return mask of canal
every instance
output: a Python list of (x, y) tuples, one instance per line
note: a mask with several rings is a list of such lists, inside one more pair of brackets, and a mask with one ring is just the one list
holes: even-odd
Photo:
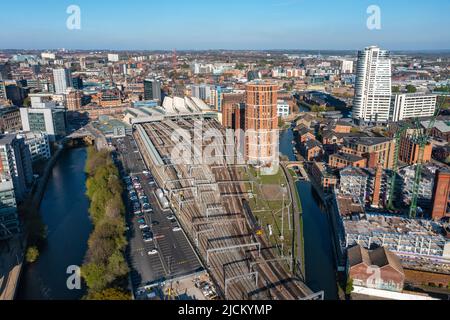
[(68, 277), (67, 268), (72, 265), (80, 266), (83, 261), (87, 247), (87, 243), (92, 227), (88, 213), (89, 202), (85, 194), (86, 189), (84, 167), (87, 156), (86, 148), (66, 149), (61, 155), (54, 167), (49, 179), (44, 197), (41, 204), (40, 211), (44, 222), (48, 228), (47, 244), (41, 251), (40, 256), (37, 262), (24, 268), (18, 292), (18, 299), (27, 300), (73, 300), (80, 299), (85, 293), (85, 289), (77, 290), (68, 290), (66, 283)]
[[(318, 197), (309, 182), (301, 181), (297, 183), (297, 189), (300, 196), (303, 212), (304, 243), (305, 257), (306, 284), (315, 292), (323, 290), (325, 293), (325, 299), (334, 300), (338, 298), (335, 267), (332, 245), (331, 230), (327, 215)], [(280, 152), (286, 156), (292, 161), (296, 160), (294, 155), (292, 142), (294, 138), (292, 127), (291, 129), (280, 132)]]

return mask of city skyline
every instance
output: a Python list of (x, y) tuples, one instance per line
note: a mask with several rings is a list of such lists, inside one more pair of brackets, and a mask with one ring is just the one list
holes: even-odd
[[(182, 50), (215, 50), (219, 49), (240, 50), (275, 50), (279, 49), (294, 50), (356, 50), (374, 43), (388, 50), (450, 50), (450, 42), (445, 31), (450, 29), (450, 23), (446, 18), (445, 4), (437, 0), (425, 2), (391, 1), (381, 0), (374, 3), (370, 1), (346, 1), (337, 3), (327, 0), (312, 3), (305, 1), (257, 1), (210, 3), (201, 0), (187, 3), (180, 1), (165, 3), (134, 1), (121, 4), (108, 5), (81, 0), (76, 2), (62, 1), (56, 5), (47, 1), (34, 2), (25, 0), (27, 10), (17, 11), (12, 3), (5, 3), (0, 14), (0, 49), (46, 49), (59, 48), (87, 50), (91, 49), (116, 50), (169, 50), (175, 48)], [(69, 30), (66, 25), (68, 17), (67, 8), (72, 5), (80, 7), (81, 29)], [(381, 29), (372, 31), (366, 26), (370, 15), (367, 10), (372, 4), (380, 7)], [(404, 36), (414, 33), (414, 39)]]

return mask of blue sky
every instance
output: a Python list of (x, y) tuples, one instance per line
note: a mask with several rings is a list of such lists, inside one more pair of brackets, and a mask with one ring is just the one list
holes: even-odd
[[(109, 0), (24, 0), (18, 1), (2, 1), (0, 12), (0, 48), (44, 49), (48, 48), (91, 49), (189, 49), (346, 49), (352, 50), (373, 44), (392, 50), (417, 50), (450, 49), (450, 0), (236, 0), (127, 0), (123, 1)], [(81, 30), (70, 30), (66, 29), (67, 7), (74, 4), (81, 8)], [(377, 4), (381, 9), (381, 30), (369, 30), (366, 26), (368, 5)]]

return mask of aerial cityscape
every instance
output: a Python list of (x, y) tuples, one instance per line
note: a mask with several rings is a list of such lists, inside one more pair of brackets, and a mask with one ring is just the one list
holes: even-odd
[[(280, 0), (207, 2), (174, 0), (161, 3), (135, 0), (120, 4), (80, 0), (73, 2), (27, 1), (31, 12), (18, 14), (16, 4), (5, 3), (0, 14), (0, 285), (0, 300), (83, 300), (198, 301), (207, 304), (219, 301), (346, 300), (450, 300), (450, 22), (447, 7), (440, 1), (363, 1), (286, 1)], [(214, 310), (191, 309), (188, 303), (178, 314), (212, 316)], [(271, 313), (267, 308), (248, 312)]]

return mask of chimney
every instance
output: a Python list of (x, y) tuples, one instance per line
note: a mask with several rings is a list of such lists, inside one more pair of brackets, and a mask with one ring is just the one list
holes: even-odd
[(382, 177), (383, 169), (381, 164), (378, 164), (377, 166), (375, 178), (373, 195), (372, 206), (378, 208), (380, 205), (380, 194)]

